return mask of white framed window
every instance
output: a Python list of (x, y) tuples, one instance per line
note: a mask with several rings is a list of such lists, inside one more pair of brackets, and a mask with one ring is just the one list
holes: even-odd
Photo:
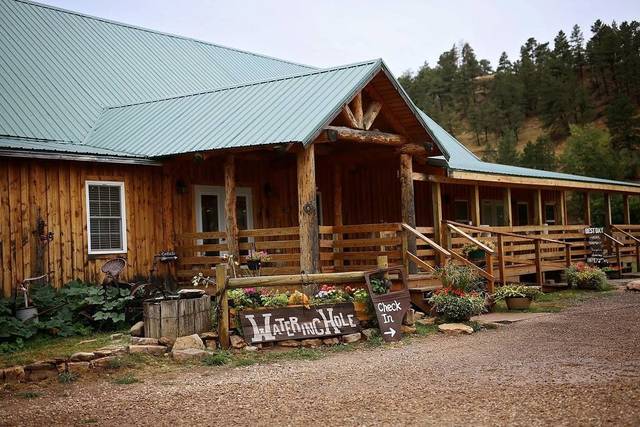
[[(224, 187), (218, 186), (194, 185), (195, 195), (196, 227), (197, 232), (218, 231), (224, 231), (226, 222), (225, 201), (225, 192)], [(236, 197), (237, 221), (239, 229), (253, 229), (253, 223), (252, 194), (250, 187), (236, 187)]]
[(500, 200), (484, 199), (481, 203), (481, 208), (482, 224), (492, 226), (500, 226), (505, 225), (505, 216), (504, 201)]
[(114, 254), (127, 252), (126, 217), (124, 186), (124, 182), (112, 181), (85, 181), (85, 183), (88, 241), (88, 254)]

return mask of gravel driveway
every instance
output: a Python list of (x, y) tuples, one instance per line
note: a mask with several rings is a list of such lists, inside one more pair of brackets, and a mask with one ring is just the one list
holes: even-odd
[(105, 381), (75, 383), (65, 387), (56, 384), (42, 397), (31, 400), (7, 398), (0, 402), (0, 424), (47, 425), (71, 424), (128, 425), (320, 425), (390, 425), (407, 424), (430, 425), (640, 425), (640, 294), (623, 293), (610, 297), (593, 299), (565, 311), (462, 337), (435, 336), (374, 350), (339, 353), (317, 361), (297, 361), (237, 368), (213, 368), (199, 367), (184, 371), (148, 374), (140, 384), (118, 385)]

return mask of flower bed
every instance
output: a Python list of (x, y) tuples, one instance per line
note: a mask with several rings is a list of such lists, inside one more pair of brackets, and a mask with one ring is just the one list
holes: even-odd
[(598, 290), (599, 291), (607, 290), (609, 286), (606, 273), (599, 268), (590, 266), (583, 262), (579, 262), (565, 270), (567, 282), (570, 286), (582, 289)]
[(449, 287), (436, 290), (433, 296), (429, 298), (429, 302), (434, 308), (437, 314), (442, 317), (447, 321), (454, 322), (468, 321), (472, 316), (477, 315), (483, 312), (485, 304), (484, 297), (479, 293), (474, 291), (468, 292), (464, 292), (463, 290)]

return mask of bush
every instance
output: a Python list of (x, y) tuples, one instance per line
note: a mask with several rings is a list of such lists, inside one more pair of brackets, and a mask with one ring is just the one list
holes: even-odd
[(596, 267), (589, 266), (584, 263), (578, 263), (566, 269), (565, 270), (568, 284), (573, 287), (576, 287), (580, 289), (585, 289), (603, 291), (609, 289), (606, 273), (602, 270)]
[(528, 298), (534, 300), (543, 294), (535, 287), (513, 284), (499, 287), (494, 294), (495, 301), (503, 300), (506, 298), (519, 297), (524, 298)]
[(429, 302), (434, 308), (437, 314), (442, 317), (447, 321), (456, 322), (465, 321), (469, 320), (472, 316), (480, 314), (484, 311), (484, 299), (479, 293), (475, 292), (466, 293), (462, 290), (451, 288), (444, 288), (436, 291), (433, 296), (429, 298)]
[(218, 352), (213, 354), (207, 355), (203, 360), (203, 364), (211, 366), (219, 366), (224, 365), (230, 362), (231, 360), (230, 356), (224, 352)]
[(447, 263), (444, 267), (438, 267), (436, 274), (443, 284), (443, 286), (467, 292), (475, 291), (479, 290), (482, 282), (481, 278), (475, 270), (468, 266), (462, 266), (451, 263)]

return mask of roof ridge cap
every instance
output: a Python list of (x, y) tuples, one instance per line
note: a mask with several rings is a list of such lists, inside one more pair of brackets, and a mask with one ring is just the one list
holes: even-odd
[(126, 104), (103, 107), (103, 111), (140, 105), (149, 104), (177, 99), (190, 97), (236, 89), (246, 87), (299, 78), (347, 69), (376, 63), (382, 61), (379, 59), (364, 61), (334, 67), (319, 69), (303, 73), (298, 73), (261, 80), (254, 81), (225, 86), (204, 91), (196, 92), (144, 101)]
[(319, 68), (313, 66), (283, 59), (268, 55), (258, 53), (214, 43), (190, 37), (161, 31), (109, 19), (47, 4), (37, 2), (30, 0), (13, 0), (13, 1), (29, 5), (53, 10), (59, 12), (77, 16), (119, 26), (125, 27), (136, 30), (179, 39), (186, 40), (244, 54), (263, 58), (307, 68), (311, 70)]

